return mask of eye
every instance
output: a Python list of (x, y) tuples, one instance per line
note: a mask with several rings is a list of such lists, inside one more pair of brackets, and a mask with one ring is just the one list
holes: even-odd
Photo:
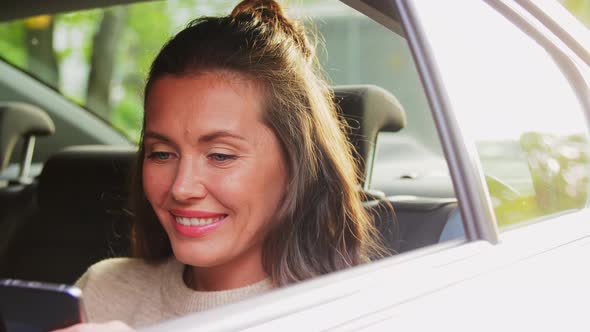
[(216, 162), (225, 162), (231, 160), (233, 160), (237, 158), (237, 156), (233, 155), (217, 153), (212, 153), (207, 157)]
[(167, 152), (155, 151), (157, 152), (152, 152), (148, 154), (147, 158), (151, 160), (158, 161), (163, 162), (161, 161), (166, 161), (170, 159), (172, 155), (171, 153)]

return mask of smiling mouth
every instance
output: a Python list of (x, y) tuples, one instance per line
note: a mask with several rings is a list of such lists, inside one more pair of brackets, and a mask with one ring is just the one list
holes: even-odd
[(211, 218), (192, 218), (175, 216), (175, 219), (176, 223), (186, 226), (204, 226), (212, 224), (218, 222), (227, 217), (227, 215), (222, 215), (217, 217)]

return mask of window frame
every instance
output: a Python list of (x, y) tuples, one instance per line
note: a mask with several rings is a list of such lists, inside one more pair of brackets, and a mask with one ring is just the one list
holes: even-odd
[(461, 213), (467, 241), (483, 240), (494, 244), (498, 243), (499, 233), (495, 221), (494, 214), (481, 168), (473, 164), (477, 157), (474, 144), (469, 145), (461, 131), (451, 106), (439, 72), (437, 63), (432, 54), (431, 47), (421, 22), (417, 9), (411, 1), (405, 0), (395, 0), (405, 29), (409, 46), (422, 81), (447, 162)]
[[(447, 160), (462, 214), (465, 231), (469, 240), (484, 240), (494, 244), (499, 242), (500, 234), (490, 196), (474, 142), (465, 136), (455, 116), (438, 69), (438, 65), (431, 52), (431, 47), (420, 21), (420, 16), (411, 0), (396, 0), (397, 4), (404, 22), (410, 47), (423, 82)], [(556, 35), (536, 17), (524, 8), (504, 0), (484, 0), (482, 5), (488, 5), (495, 11), (545, 49), (563, 75), (567, 79), (583, 110), (589, 129), (590, 127), (590, 88), (573, 59), (578, 53), (561, 40), (562, 36)], [(552, 219), (552, 214), (539, 219), (545, 220)], [(531, 223), (526, 222), (521, 225), (527, 228)], [(585, 65), (584, 59), (577, 58)], [(553, 218), (559, 218), (560, 213)]]

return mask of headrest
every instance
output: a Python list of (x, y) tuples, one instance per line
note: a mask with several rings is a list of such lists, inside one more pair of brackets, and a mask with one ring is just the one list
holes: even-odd
[(55, 131), (55, 127), (53, 121), (44, 111), (37, 107), (29, 104), (16, 102), (2, 102), (0, 105), (0, 171), (4, 170), (8, 165), (14, 148), (19, 139), (30, 136), (43, 136), (52, 135)]
[(91, 209), (107, 209), (111, 206), (120, 207), (122, 201), (127, 199), (126, 191), (130, 182), (131, 169), (135, 159), (137, 148), (131, 147), (92, 145), (94, 146), (77, 146), (69, 147), (51, 156), (45, 164), (39, 179), (39, 205), (42, 211), (47, 209), (61, 211)]
[(336, 102), (349, 126), (348, 138), (355, 148), (357, 152), (362, 159), (362, 170), (364, 175), (369, 176), (378, 132), (397, 132), (406, 126), (406, 116), (402, 106), (395, 96), (382, 88), (372, 85), (353, 85), (349, 86), (333, 86)]

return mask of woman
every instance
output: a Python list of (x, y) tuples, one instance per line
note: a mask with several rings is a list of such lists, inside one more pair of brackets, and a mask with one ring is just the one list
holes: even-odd
[(89, 320), (93, 322), (122, 321), (108, 325), (76, 325), (72, 329), (140, 327), (162, 320), (232, 302), (278, 287), (362, 263), (383, 253), (371, 221), (361, 204), (356, 166), (332, 101), (332, 94), (318, 73), (314, 51), (301, 26), (285, 17), (280, 6), (272, 0), (244, 0), (228, 16), (199, 18), (165, 44), (153, 63), (145, 89), (145, 114), (134, 188), (136, 217), (132, 233), (134, 258), (106, 260), (91, 267), (78, 283), (83, 290)]

